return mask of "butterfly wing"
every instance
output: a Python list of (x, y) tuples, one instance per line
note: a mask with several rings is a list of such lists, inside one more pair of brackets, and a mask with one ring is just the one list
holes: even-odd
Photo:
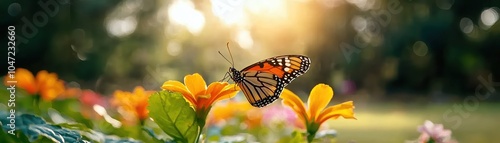
[(239, 73), (235, 73), (242, 75), (237, 77), (241, 79), (236, 80), (238, 85), (242, 90), (247, 99), (252, 106), (259, 107), (263, 107), (277, 100), (286, 85), (292, 81), (299, 76), (305, 73), (309, 69), (310, 65), (310, 60), (308, 57), (300, 55), (284, 55), (270, 58), (260, 61), (245, 68)]
[(240, 71), (243, 71), (241, 72), (248, 71), (254, 71), (269, 72), (276, 75), (281, 79), (287, 84), (291, 82), (294, 79), (308, 71), (311, 61), (310, 63), (310, 58), (300, 55), (281, 55), (283, 56), (278, 56), (269, 58), (258, 62), (247, 67)]
[(248, 101), (252, 106), (259, 107), (263, 107), (275, 101), (279, 96), (284, 87), (284, 83), (280, 81), (277, 75), (268, 72), (252, 71), (247, 71), (240, 73), (245, 77), (238, 85), (246, 97)]

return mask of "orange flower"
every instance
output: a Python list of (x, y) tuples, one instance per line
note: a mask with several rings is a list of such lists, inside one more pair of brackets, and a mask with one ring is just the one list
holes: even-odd
[(262, 117), (263, 117), (262, 112), (263, 108), (255, 108), (249, 104), (248, 103), (247, 101), (228, 101), (230, 102), (220, 104), (220, 103), (215, 104), (210, 112), (210, 116), (208, 125), (222, 125), (219, 123), (226, 123), (228, 119), (235, 118), (241, 118), (248, 128), (252, 128), (261, 125)]
[[(17, 82), (17, 86), (23, 89), (30, 94), (35, 95), (37, 94), (42, 97), (43, 100), (50, 101), (54, 99), (60, 95), (65, 92), (64, 81), (58, 79), (58, 75), (54, 73), (50, 73), (45, 70), (43, 70), (37, 73), (36, 78), (34, 76), (29, 70), (22, 68), (18, 68), (14, 74), (14, 78)], [(8, 85), (7, 81), (12, 79), (8, 79), (10, 77), (6, 77), (4, 83), (6, 85)]]
[(330, 86), (323, 84), (317, 84), (312, 90), (309, 97), (308, 102), (308, 107), (306, 108), (304, 104), (298, 96), (289, 90), (285, 89), (280, 97), (283, 99), (283, 104), (289, 107), (294, 110), (299, 117), (305, 124), (308, 133), (308, 142), (312, 141), (321, 124), (330, 119), (336, 119), (341, 116), (347, 119), (355, 119), (353, 110), (354, 106), (352, 101), (348, 101), (343, 103), (325, 108), (333, 97), (334, 94), (332, 89)]
[[(247, 126), (248, 129), (250, 129), (261, 126), (262, 125), (263, 115), (263, 108), (253, 108), (246, 112), (246, 114), (245, 121), (244, 121)], [(247, 103), (247, 105), (251, 105), (249, 104)]]
[(238, 115), (243, 115), (248, 111), (253, 108), (248, 102), (244, 101), (245, 102), (235, 101), (229, 101), (229, 102), (221, 104), (219, 103), (214, 105), (210, 113), (211, 113), (211, 118), (210, 122), (214, 122), (215, 123), (224, 121), (234, 117)]
[(123, 115), (124, 119), (129, 121), (134, 120), (138, 118), (142, 121), (148, 117), (148, 111), (147, 109), (149, 96), (154, 92), (152, 91), (145, 91), (144, 87), (136, 86), (133, 92), (134, 93), (118, 90), (114, 92), (112, 102), (111, 100), (112, 105), (120, 107), (118, 108), (119, 112)]
[(80, 88), (72, 87), (67, 87), (65, 91), (59, 96), (58, 97), (59, 99), (70, 98), (75, 97), (79, 97), (81, 96), (83, 92)]
[(229, 84), (226, 82), (213, 82), (207, 87), (206, 83), (202, 77), (202, 76), (197, 73), (190, 75), (186, 75), (184, 78), (184, 84), (178, 81), (171, 80), (167, 81), (162, 85), (162, 89), (181, 93), (188, 102), (192, 105), (196, 112), (199, 121), (203, 123), (200, 124), (204, 125), (205, 119), (213, 104), (221, 100), (228, 99), (233, 97), (237, 94), (238, 90), (237, 86), (234, 84)]

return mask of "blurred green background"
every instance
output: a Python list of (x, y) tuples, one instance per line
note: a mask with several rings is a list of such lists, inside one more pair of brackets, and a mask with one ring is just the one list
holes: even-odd
[[(287, 87), (301, 95), (306, 95), (316, 83), (327, 83), (335, 89), (335, 104), (351, 99), (355, 102), (358, 121), (340, 120), (331, 121), (332, 127), (339, 130), (339, 142), (400, 142), (417, 138), (416, 127), (426, 119), (443, 124), (454, 131), (454, 137), (463, 142), (494, 142), (500, 139), (495, 133), (500, 127), (498, 111), (500, 98), (495, 89), (500, 89), (500, 25), (498, 21), (500, 13), (500, 1), (490, 0), (479, 1), (451, 0), (251, 0), (113, 0), (106, 1), (58, 0), (23, 1), (4, 0), (0, 2), (3, 9), (0, 32), (6, 33), (8, 25), (16, 25), (17, 44), (15, 65), (33, 71), (46, 70), (57, 73), (65, 82), (75, 82), (83, 89), (91, 89), (104, 95), (109, 95), (117, 89), (130, 90), (139, 85), (151, 90), (159, 90), (162, 83), (167, 80), (181, 80), (186, 74), (201, 73), (208, 82), (221, 80), (230, 65), (218, 54), (218, 50), (228, 57), (226, 46), (228, 41), (235, 63), (235, 68), (241, 69), (257, 61), (273, 56), (285, 54), (301, 54), (309, 56), (313, 61), (310, 70)], [(460, 105), (469, 116), (463, 114), (454, 105)], [(7, 59), (6, 54), (1, 54), (0, 59)], [(8, 67), (6, 62), (1, 62), (2, 67)], [(7, 43), (4, 35), (1, 43)], [(8, 73), (4, 68), (1, 74)]]

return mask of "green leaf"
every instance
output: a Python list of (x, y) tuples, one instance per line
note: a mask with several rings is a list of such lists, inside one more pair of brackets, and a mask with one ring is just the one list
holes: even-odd
[(291, 143), (300, 143), (304, 142), (305, 139), (304, 138), (302, 133), (298, 131), (294, 131), (293, 133), (292, 131), (292, 138), (290, 142)]
[(164, 143), (169, 142), (169, 140), (165, 140), (161, 139), (162, 138), (158, 136), (153, 130), (153, 129), (146, 127), (141, 128), (144, 130), (142, 131), (144, 131), (153, 138), (153, 140), (159, 143)]
[(19, 131), (15, 131), (14, 134), (16, 135), (13, 135), (5, 131), (0, 131), (0, 139), (2, 143), (26, 143), (30, 142), (26, 135)]
[(50, 139), (54, 142), (69, 142), (80, 143), (87, 142), (83, 140), (83, 138), (78, 132), (62, 128), (60, 126), (56, 126), (47, 124), (42, 124), (38, 125), (30, 125), (28, 130), (36, 132), (36, 134), (32, 134), (29, 136), (38, 136), (40, 135)]
[(67, 129), (75, 130), (85, 132), (89, 132), (92, 130), (90, 129), (86, 126), (84, 124), (76, 123), (62, 123), (60, 124), (55, 124), (57, 125)]
[(164, 132), (179, 142), (183, 142), (192, 143), (196, 141), (198, 132), (199, 132), (199, 127), (196, 121), (196, 114), (193, 108), (191, 108), (189, 104), (183, 97), (180, 93), (174, 93), (167, 91), (161, 91), (157, 92), (150, 96), (148, 109), (149, 111), (149, 115), (158, 125)]
[(93, 142), (106, 143), (142, 143), (142, 141), (137, 140), (130, 137), (121, 137), (114, 135), (107, 135), (101, 132), (96, 131), (91, 129), (86, 129), (86, 127), (84, 127), (72, 126), (72, 130), (74, 130), (80, 133), (84, 137), (89, 140)]
[(21, 114), (17, 113), (13, 114), (6, 112), (0, 112), (0, 121), (2, 124), (3, 129), (6, 131), (19, 130), (28, 136), (29, 140), (32, 141), (36, 140), (38, 137), (38, 133), (28, 128), (32, 125), (42, 125), (47, 123), (41, 118), (34, 115), (28, 114)]
[[(5, 111), (0, 111), (0, 122), (4, 131), (4, 134), (0, 134), (0, 138), (5, 139), (1, 142), (12, 142), (12, 140), (23, 142), (35, 142), (37, 143), (54, 142), (87, 143), (90, 139), (98, 142), (109, 143), (139, 143), (141, 142), (131, 138), (121, 138), (117, 136), (112, 136), (101, 133), (88, 128), (85, 125), (77, 123), (63, 123), (55, 125), (53, 124), (49, 124), (44, 120), (37, 116), (29, 114), (11, 114)], [(10, 117), (15, 117), (15, 125), (9, 125), (11, 122)], [(15, 130), (15, 136), (9, 133), (10, 130)]]
[(296, 130), (291, 133), (291, 136), (282, 137), (278, 142), (279, 143), (301, 143), (305, 142), (304, 135), (300, 131)]
[[(15, 130), (19, 130), (28, 137), (29, 141), (32, 142), (36, 140), (41, 136), (45, 137), (49, 139), (54, 142), (76, 142), (74, 143), (84, 142), (83, 138), (78, 132), (66, 129), (59, 126), (47, 124), (43, 119), (37, 116), (29, 114), (9, 114), (5, 112), (0, 112), (1, 122), (4, 129), (11, 130), (15, 127)], [(13, 122), (6, 117), (15, 117), (15, 126), (11, 126), (8, 124), (3, 124), (4, 123), (11, 123)]]

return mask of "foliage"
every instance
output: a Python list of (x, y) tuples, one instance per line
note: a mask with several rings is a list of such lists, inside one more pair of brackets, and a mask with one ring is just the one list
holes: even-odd
[(7, 117), (14, 115), (3, 111), (0, 113), (2, 128), (5, 132), (2, 132), (2, 136), (6, 137), (6, 141), (11, 142), (48, 142), (46, 141), (59, 142), (86, 143), (91, 142), (116, 143), (138, 143), (140, 142), (130, 139), (126, 139), (114, 138), (109, 136), (105, 136), (101, 137), (101, 140), (96, 140), (100, 138), (94, 138), (93, 136), (102, 133), (92, 131), (86, 127), (79, 124), (52, 124), (48, 123), (40, 117), (30, 114), (14, 114), (15, 121), (14, 125), (9, 124), (13, 122)]
[(197, 138), (198, 133), (200, 132), (200, 128), (196, 120), (195, 111), (191, 108), (189, 104), (183, 97), (180, 93), (172, 93), (168, 91), (162, 91), (153, 94), (149, 100), (149, 104), (148, 108), (150, 116), (160, 128), (177, 142), (194, 142)]

